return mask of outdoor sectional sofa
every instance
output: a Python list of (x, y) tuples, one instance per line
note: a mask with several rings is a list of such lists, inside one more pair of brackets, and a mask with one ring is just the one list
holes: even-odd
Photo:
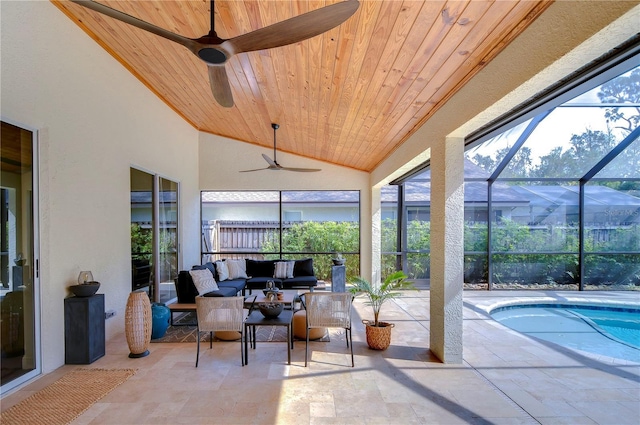
[[(241, 292), (244, 296), (247, 289), (250, 295), (254, 289), (260, 290), (265, 289), (268, 281), (273, 281), (278, 288), (285, 289), (308, 288), (311, 292), (317, 285), (317, 279), (314, 272), (312, 258), (296, 260), (262, 260), (244, 259), (246, 277), (239, 277), (231, 276), (231, 279), (222, 279), (215, 262), (209, 262), (203, 265), (192, 266), (192, 270), (210, 269), (220, 289), (203, 294), (203, 296), (234, 296)], [(178, 277), (175, 281), (178, 304), (190, 304), (195, 303), (195, 297), (199, 294), (188, 271), (180, 271)], [(289, 273), (281, 274), (276, 273), (276, 266), (277, 262), (293, 262), (292, 269), (289, 263)], [(274, 276), (286, 276), (287, 277), (276, 277)], [(278, 267), (280, 273), (282, 268)]]

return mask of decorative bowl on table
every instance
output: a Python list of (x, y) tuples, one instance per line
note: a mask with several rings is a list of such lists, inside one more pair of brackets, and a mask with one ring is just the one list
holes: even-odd
[(93, 296), (98, 290), (100, 286), (100, 282), (95, 281), (91, 281), (85, 283), (69, 286), (70, 291), (77, 297), (86, 297)]
[(274, 302), (268, 302), (264, 303), (260, 303), (258, 307), (261, 313), (267, 318), (276, 318), (283, 311), (284, 307), (284, 303)]

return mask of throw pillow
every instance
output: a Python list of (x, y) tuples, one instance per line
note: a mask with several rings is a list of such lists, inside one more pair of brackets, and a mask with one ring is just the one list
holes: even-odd
[(223, 261), (216, 261), (215, 263), (216, 269), (218, 273), (218, 281), (223, 281), (229, 279), (229, 272), (226, 263)]
[(229, 279), (244, 279), (248, 278), (246, 271), (246, 263), (244, 259), (236, 260), (229, 259), (225, 261), (229, 274)]
[(194, 285), (197, 290), (199, 295), (203, 295), (208, 292), (215, 291), (219, 289), (217, 284), (212, 274), (208, 268), (203, 270), (190, 270), (189, 272), (192, 278)]
[(192, 266), (192, 270), (200, 270), (209, 269), (214, 277), (217, 276), (216, 267), (215, 269), (215, 264), (211, 262), (207, 262), (206, 264), (202, 265), (194, 265)]
[(293, 278), (293, 270), (295, 262), (293, 261), (280, 261), (275, 263), (274, 278), (284, 279), (289, 278)]
[(313, 258), (307, 258), (309, 259), (296, 260), (294, 267), (294, 276), (314, 276), (313, 263)]
[(210, 262), (208, 262), (204, 264), (204, 267), (208, 268), (210, 270), (214, 277), (216, 276), (217, 272), (215, 268), (215, 267), (214, 263)]

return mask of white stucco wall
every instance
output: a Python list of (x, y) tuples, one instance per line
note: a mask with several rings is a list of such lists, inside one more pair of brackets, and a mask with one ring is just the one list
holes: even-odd
[(159, 174), (181, 183), (182, 259), (187, 265), (199, 261), (199, 202), (197, 161), (198, 133), (155, 96), (52, 4), (44, 1), (1, 1), (1, 116), (3, 120), (39, 131), (40, 147), (40, 233), (43, 372), (48, 372), (64, 364), (64, 323), (63, 300), (68, 294), (66, 287), (74, 283), (80, 270), (92, 270), (94, 276), (102, 285), (99, 292), (105, 294), (106, 310), (116, 310), (116, 316), (106, 321), (107, 338), (124, 331), (124, 309), (131, 286), (130, 267), (130, 230), (129, 170), (132, 165)]

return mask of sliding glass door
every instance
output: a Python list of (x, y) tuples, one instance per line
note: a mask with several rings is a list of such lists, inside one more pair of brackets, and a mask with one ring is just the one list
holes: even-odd
[(177, 276), (178, 270), (178, 184), (165, 178), (158, 177), (158, 227), (159, 240), (158, 253), (159, 257), (158, 266), (159, 286), (157, 301), (166, 302), (176, 297), (174, 280)]
[(130, 175), (131, 229), (132, 291), (144, 288), (149, 288), (153, 280), (153, 269), (155, 264), (153, 256), (153, 234), (154, 222), (153, 206), (154, 176), (143, 171), (131, 168)]
[(1, 219), (0, 234), (0, 283), (1, 333), (0, 337), (1, 353), (1, 383), (2, 394), (40, 373), (39, 308), (39, 299), (37, 267), (38, 261), (36, 246), (37, 224), (37, 178), (35, 133), (3, 121), (1, 125), (0, 198), (0, 215)]
[(152, 301), (156, 301), (165, 303), (176, 297), (174, 280), (177, 276), (178, 268), (178, 183), (159, 176), (131, 167), (131, 247), (132, 269), (132, 290), (147, 290)]

